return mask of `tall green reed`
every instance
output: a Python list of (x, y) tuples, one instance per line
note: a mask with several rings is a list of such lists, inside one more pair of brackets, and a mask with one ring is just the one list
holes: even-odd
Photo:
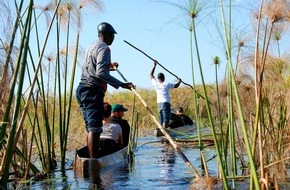
[[(6, 84), (8, 79), (9, 74), (8, 71), (8, 67), (11, 60), (12, 52), (14, 45), (15, 36), (17, 32), (19, 26), (19, 22), (18, 21), (21, 17), (20, 13), (22, 9), (23, 3), (23, 1), (21, 1), (18, 10), (19, 10), (17, 15), (12, 34), (6, 55), (6, 59), (2, 69), (1, 86), (1, 101), (4, 102), (5, 95), (9, 89)], [(13, 78), (11, 79), (12, 83), (10, 87), (10, 91), (5, 112), (4, 114), (3, 121), (1, 124), (0, 137), (0, 148), (2, 149), (6, 141), (5, 138), (9, 118), (10, 110), (12, 105), (13, 97), (14, 94), (11, 92), (14, 92), (16, 84), (16, 79), (17, 75), (12, 75)], [(18, 71), (19, 67), (20, 66), (16, 64), (16, 66), (15, 70)]]
[[(15, 85), (17, 82), (18, 90), (15, 99), (13, 119), (12, 119), (10, 128), (10, 132), (8, 136), (7, 148), (4, 154), (4, 161), (5, 165), (1, 169), (1, 173), (3, 173), (1, 180), (1, 185), (5, 186), (7, 185), (8, 173), (10, 166), (12, 156), (16, 147), (16, 153), (22, 157), (23, 156), (16, 146), (16, 144), (18, 141), (20, 133), (22, 130), (25, 119), (31, 102), (31, 98), (33, 94), (34, 84), (38, 81), (39, 69), (41, 71), (41, 61), (47, 40), (49, 35), (48, 36), (51, 26), (48, 30), (48, 32), (44, 41), (44, 46), (40, 52), (39, 57), (38, 64), (35, 70), (34, 77), (31, 82), (30, 91), (27, 97), (27, 100), (25, 104), (23, 109), (20, 108), (21, 104), (21, 99), (23, 95), (23, 91), (24, 77), (26, 73), (27, 64), (28, 64), (29, 44), (31, 33), (31, 27), (33, 7), (33, 1), (30, 1), (28, 8), (26, 12), (22, 18), (26, 15), (26, 20), (22, 32), (22, 36), (20, 50), (18, 56), (18, 60), (16, 64), (16, 69), (14, 70), (10, 96), (7, 107), (6, 112), (7, 117), (4, 118), (8, 122), (10, 109), (13, 103), (12, 100), (15, 90)], [(5, 134), (5, 128), (3, 127), (2, 134)], [(16, 10), (21, 10), (17, 7), (16, 3)], [(21, 8), (23, 1), (21, 1), (20, 6)], [(38, 82), (39, 86), (42, 84)], [(34, 167), (33, 166), (33, 170), (36, 171)], [(41, 82), (44, 80), (41, 78)], [(2, 123), (7, 124), (7, 122)], [(49, 132), (48, 137), (49, 140)], [(5, 135), (3, 135), (4, 139)], [(48, 145), (51, 143), (47, 143)], [(26, 161), (29, 162), (29, 160)]]
[[(1, 170), (2, 176), (0, 182), (1, 186), (6, 187), (8, 182), (10, 165), (17, 140), (17, 130), (18, 124), (17, 120), (20, 114), (20, 109), (21, 97), (24, 79), (24, 76), (27, 62), (26, 61), (27, 54), (28, 50), (28, 46), (30, 33), (31, 19), (33, 1), (30, 1), (27, 13), (27, 15), (23, 31), (22, 32), (22, 39), (23, 53), (21, 50), (19, 53), (18, 61), (17, 66), (20, 70), (19, 76), (18, 87), (14, 106), (13, 117), (11, 123), (12, 124), (10, 130), (8, 137), (7, 146), (6, 152), (4, 154), (2, 164), (6, 163), (3, 167), (3, 164)], [(15, 79), (16, 81), (16, 76)]]
[[(59, 94), (59, 97), (63, 97), (64, 98), (62, 100), (63, 108), (62, 123), (60, 123), (59, 129), (60, 133), (60, 137), (61, 159), (61, 167), (64, 168), (65, 164), (66, 146), (68, 127), (69, 126), (67, 122), (69, 122), (70, 103), (68, 102), (67, 101), (67, 82), (68, 68), (69, 44), (70, 30), (71, 20), (73, 8), (75, 8), (73, 3), (71, 2), (64, 2), (66, 3), (62, 4), (60, 9), (61, 14), (59, 14), (60, 24), (62, 19), (66, 21), (66, 42), (64, 53), (65, 58), (64, 61), (64, 71), (63, 75), (64, 79), (63, 88), (63, 92), (59, 91), (59, 92), (64, 94), (63, 95)], [(74, 74), (75, 69), (76, 59), (75, 60), (72, 68), (73, 73), (71, 73), (71, 76), (74, 76), (75, 72)], [(70, 101), (71, 101), (73, 82), (75, 81), (71, 81), (71, 88), (69, 96)], [(58, 78), (59, 81), (61, 81), (61, 78)], [(77, 40), (79, 36), (77, 33)], [(57, 63), (60, 64), (60, 62)]]
[[(95, 9), (93, 11), (102, 11), (102, 4), (98, 1), (81, 1), (77, 3), (73, 1), (68, 1), (63, 4), (59, 16), (59, 24), (66, 23), (66, 39), (64, 69), (64, 85), (62, 93), (59, 86), (59, 97), (63, 94), (63, 100), (59, 103), (63, 103), (63, 111), (59, 112), (64, 115), (62, 119), (60, 119), (59, 127), (60, 135), (61, 159), (61, 167), (64, 168), (65, 166), (65, 162), (68, 133), (69, 129), (70, 121), (71, 106), (73, 95), (73, 91), (75, 75), (76, 66), (78, 62), (79, 48), (80, 34), (82, 22), (82, 12), (85, 12), (89, 10), (82, 10), (86, 8), (86, 7)], [(70, 82), (68, 91), (67, 95), (67, 78), (68, 72), (67, 73), (69, 57), (69, 39), (70, 35), (71, 25), (73, 26), (74, 22), (76, 22), (75, 48), (72, 60), (72, 64)], [(61, 77), (59, 72), (57, 77), (60, 85)], [(58, 58), (58, 68), (60, 68), (60, 63)]]
[(227, 134), (227, 130), (224, 130), (223, 123), (222, 113), (221, 108), (222, 105), (221, 105), (219, 85), (218, 74), (218, 67), (220, 63), (220, 59), (217, 55), (213, 58), (213, 62), (215, 66), (215, 75), (216, 77), (215, 84), (217, 95), (217, 115), (218, 125), (220, 128), (220, 138), (219, 140), (221, 145), (221, 149), (223, 153), (223, 156), (224, 168), (226, 172), (228, 167), (227, 165), (227, 161), (228, 143)]
[[(243, 133), (244, 137), (244, 141), (245, 143), (249, 161), (250, 163), (251, 170), (251, 174), (252, 174), (255, 186), (255, 188), (260, 189), (259, 182), (254, 161), (253, 156), (251, 152), (249, 140), (246, 127), (245, 125), (244, 118), (242, 110), (242, 106), (240, 102), (239, 93), (237, 87), (233, 70), (232, 62), (231, 55), (232, 57), (230, 44), (231, 38), (231, 34), (228, 29), (230, 28), (231, 24), (231, 22), (227, 23), (225, 19), (223, 1), (221, 0), (220, 3), (222, 19), (224, 31), (224, 36), (226, 44), (227, 59), (227, 63), (228, 67), (231, 86), (232, 86), (234, 95), (236, 99), (236, 102), (240, 120)], [(231, 9), (231, 6), (229, 6), (229, 9)], [(229, 1), (230, 3), (231, 5), (231, 1)]]
[[(272, 120), (273, 116), (276, 117), (280, 117), (283, 113), (283, 108), (278, 111), (279, 116), (275, 116), (271, 114), (267, 115), (263, 114), (269, 109), (275, 109), (275, 103), (273, 106), (269, 106), (268, 101), (272, 101), (268, 97), (268, 93), (265, 93), (265, 89), (266, 85), (264, 84), (266, 72), (267, 62), (269, 62), (269, 51), (271, 39), (275, 30), (275, 28), (279, 27), (278, 23), (282, 23), (288, 20), (289, 8), (282, 2), (271, 1), (267, 2), (261, 1), (259, 15), (257, 25), (256, 49), (255, 56), (255, 85), (256, 105), (255, 120), (253, 141), (253, 145), (252, 150), (255, 156), (256, 144), (258, 140), (258, 150), (259, 155), (257, 155), (259, 160), (260, 172), (261, 178), (263, 182), (261, 187), (267, 186), (268, 173), (265, 168), (265, 164), (271, 160), (269, 156), (264, 154), (264, 144), (267, 143), (266, 139), (268, 135), (268, 131), (267, 122)], [(278, 60), (277, 65), (279, 69), (280, 52), (280, 48), (278, 43)], [(263, 23), (265, 25), (264, 34), (260, 33), (260, 29)], [(260, 38), (262, 39), (262, 44), (260, 48)], [(271, 122), (270, 124), (273, 128), (275, 124)], [(279, 36), (276, 36), (276, 39), (279, 39)], [(276, 107), (279, 109), (279, 106)]]
[[(212, 133), (214, 142), (215, 144), (215, 148), (217, 152), (218, 159), (222, 169), (221, 171), (223, 183), (225, 189), (228, 189), (226, 174), (223, 168), (224, 168), (222, 158), (222, 156), (217, 138), (216, 132), (213, 121), (211, 110), (209, 103), (208, 94), (207, 96), (207, 91), (204, 79), (201, 62), (199, 50), (198, 45), (198, 40), (196, 30), (195, 19), (197, 12), (192, 12), (195, 13), (191, 15), (192, 19), (193, 32), (195, 47), (198, 63), (199, 71), (202, 83), (203, 90), (205, 98), (206, 107), (208, 118), (210, 124), (210, 128)], [(193, 5), (196, 6), (198, 5), (198, 1), (193, 1)]]

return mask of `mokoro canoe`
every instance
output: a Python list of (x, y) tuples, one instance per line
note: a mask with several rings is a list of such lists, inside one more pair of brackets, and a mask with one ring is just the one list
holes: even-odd
[(100, 169), (123, 161), (126, 159), (127, 151), (128, 147), (124, 147), (123, 149), (118, 150), (118, 151), (108, 155), (98, 158), (89, 158), (88, 150), (87, 146), (85, 146), (81, 148), (76, 150), (76, 152), (74, 162), (74, 169), (78, 174), (82, 174), (82, 176), (90, 176), (99, 173)]
[[(195, 122), (191, 125), (187, 125), (175, 128), (165, 128), (165, 131), (172, 137), (180, 136), (180, 135), (194, 132), (196, 129), (196, 127)], [(160, 130), (161, 129), (155, 129), (154, 134), (156, 137), (160, 137), (163, 136), (163, 135)]]

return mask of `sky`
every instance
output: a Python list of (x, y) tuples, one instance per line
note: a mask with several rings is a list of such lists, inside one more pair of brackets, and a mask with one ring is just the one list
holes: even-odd
[[(184, 82), (193, 85), (190, 49), (190, 34), (188, 28), (189, 17), (176, 6), (172, 6), (174, 2), (178, 5), (183, 5), (188, 0), (124, 0), (120, 1), (114, 0), (103, 0), (104, 10), (97, 14), (88, 14), (83, 19), (80, 40), (80, 47), (85, 51), (88, 46), (98, 39), (97, 34), (97, 25), (102, 22), (107, 22), (111, 24), (117, 32), (113, 44), (110, 46), (112, 62), (118, 62), (120, 71), (128, 81), (133, 83), (138, 88), (153, 88), (150, 79), (150, 72), (153, 66), (153, 61), (149, 58), (126, 43), (126, 41), (141, 50), (149, 56), (157, 61), (164, 67)], [(225, 52), (221, 37), (218, 31), (222, 32), (221, 18), (217, 0), (212, 0), (208, 1), (197, 1), (204, 2), (205, 8), (201, 10), (196, 20), (197, 24), (196, 30), (203, 74), (205, 83), (215, 83), (215, 67), (213, 64), (213, 58), (218, 55), (221, 59), (221, 63), (218, 68), (218, 76), (219, 80), (225, 77), (225, 73), (226, 63), (224, 58)], [(245, 8), (248, 4), (243, 0), (232, 0), (233, 4), (233, 26), (243, 30), (247, 23), (250, 16), (249, 10)], [(201, 78), (197, 61), (197, 57), (194, 49), (193, 54), (195, 82), (201, 85)], [(155, 75), (162, 71), (165, 75), (166, 81), (176, 83), (178, 79), (166, 71), (159, 66), (156, 67)], [(75, 90), (81, 75), (81, 65), (78, 65), (75, 78)], [(110, 72), (114, 77), (123, 80), (117, 72)], [(40, 4), (45, 5), (48, 1), (35, 1), (35, 4)], [(109, 86), (108, 91), (115, 92), (114, 88)], [(82, 60), (78, 60), (82, 64)]]
[[(84, 23), (81, 39), (84, 48), (97, 39), (97, 35), (96, 31), (97, 25), (101, 22), (107, 22), (111, 24), (117, 32), (114, 42), (110, 47), (111, 48), (112, 60), (119, 63), (119, 70), (125, 77), (129, 81), (141, 88), (152, 88), (149, 75), (153, 65), (153, 61), (149, 58), (126, 43), (126, 41), (141, 50), (152, 58), (156, 60), (163, 66), (187, 83), (192, 84), (192, 76), (190, 58), (190, 48), (189, 31), (180, 23), (171, 20), (180, 16), (180, 10), (176, 7), (164, 2), (156, 2), (145, 0), (128, 0), (124, 1), (104, 0), (104, 12), (87, 20), (89, 24)], [(206, 80), (208, 82), (214, 82), (214, 67), (210, 61), (211, 54), (208, 51), (203, 53), (207, 58), (206, 63), (204, 63)], [(165, 71), (159, 66), (157, 66), (155, 73), (162, 72), (165, 74), (167, 82), (177, 82), (176, 77)], [(117, 72), (111, 72), (112, 75), (121, 80), (122, 79)], [(109, 87), (109, 91), (114, 91), (113, 87)], [(205, 46), (203, 45), (201, 51), (205, 51)]]
[[(149, 75), (153, 65), (153, 61), (143, 54), (124, 42), (124, 40), (141, 50), (152, 58), (156, 60), (164, 67), (179, 78), (184, 82), (192, 85), (192, 68), (190, 58), (190, 37), (187, 23), (189, 19), (180, 9), (169, 3), (176, 3), (182, 5), (183, 1), (177, 0), (161, 1), (139, 0), (127, 0), (123, 1), (109, 0), (104, 0), (105, 11), (94, 18), (88, 19), (89, 24), (83, 29), (91, 32), (83, 32), (82, 41), (82, 45), (87, 46), (96, 39), (97, 35), (96, 30), (97, 24), (101, 22), (107, 22), (111, 24), (117, 32), (115, 40), (111, 46), (112, 60), (119, 63), (119, 69), (128, 81), (130, 81), (138, 87), (145, 88), (152, 88)], [(215, 82), (215, 67), (213, 64), (213, 57), (218, 56), (222, 59), (224, 56), (224, 52), (220, 37), (216, 35), (216, 23), (220, 16), (220, 8), (209, 5), (204, 14), (197, 18), (197, 32), (204, 77), (206, 83), (211, 83)], [(234, 14), (239, 17), (234, 19), (237, 25), (243, 25), (249, 10), (243, 10), (244, 2), (240, 1), (232, 1), (237, 5)], [(176, 83), (178, 79), (166, 71), (159, 66), (156, 67), (155, 75), (162, 71), (166, 77), (166, 81)], [(195, 82), (199, 84), (202, 82), (196, 60), (196, 56), (194, 53), (194, 58)], [(220, 79), (224, 77), (225, 71), (225, 61), (219, 66), (218, 73)], [(122, 80), (117, 72), (111, 72), (112, 75)], [(245, 18), (241, 18), (241, 13), (245, 14)]]

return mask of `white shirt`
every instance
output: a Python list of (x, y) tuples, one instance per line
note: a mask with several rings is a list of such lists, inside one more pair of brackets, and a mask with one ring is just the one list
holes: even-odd
[(111, 139), (116, 141), (117, 144), (118, 142), (119, 136), (122, 135), (122, 129), (119, 124), (115, 123), (107, 123), (109, 124), (104, 124), (102, 127), (103, 132), (101, 133), (100, 138), (101, 139)]
[(175, 84), (171, 83), (169, 83), (165, 82), (161, 83), (157, 80), (154, 78), (151, 79), (151, 80), (154, 88), (157, 94), (157, 103), (162, 103), (166, 102), (170, 103), (170, 98), (169, 89), (174, 88)]

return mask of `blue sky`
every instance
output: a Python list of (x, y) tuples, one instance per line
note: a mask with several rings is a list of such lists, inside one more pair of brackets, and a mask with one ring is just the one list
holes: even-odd
[[(153, 65), (153, 61), (123, 41), (125, 40), (143, 51), (185, 82), (192, 85), (192, 73), (190, 57), (190, 37), (187, 23), (189, 19), (180, 9), (169, 3), (176, 3), (181, 5), (188, 0), (161, 0), (157, 1), (149, 0), (124, 0), (120, 1), (114, 0), (103, 0), (104, 11), (94, 15), (90, 14), (84, 17), (80, 39), (80, 45), (84, 52), (90, 44), (97, 39), (97, 25), (101, 22), (107, 22), (113, 25), (118, 34), (116, 34), (113, 44), (110, 46), (112, 54), (112, 61), (119, 63), (119, 69), (125, 77), (139, 88), (152, 88), (149, 75)], [(197, 1), (200, 2), (205, 2), (206, 9), (202, 9), (197, 18), (197, 34), (201, 61), (204, 78), (206, 83), (211, 83), (215, 82), (215, 67), (213, 64), (213, 57), (218, 56), (222, 59), (218, 71), (218, 76), (221, 80), (225, 75), (226, 63), (224, 57), (224, 47), (218, 31), (222, 31), (220, 11), (218, 7), (219, 1), (210, 0), (212, 1)], [(233, 0), (233, 28), (239, 28), (239, 30), (250, 29), (248, 22), (250, 15), (250, 10), (245, 8), (249, 5), (243, 0)], [(154, 74), (161, 72), (165, 74), (167, 82), (177, 82), (177, 78), (167, 72), (158, 65)], [(195, 53), (194, 58), (195, 82), (201, 84), (201, 79)], [(75, 81), (75, 89), (79, 81), (81, 73), (81, 65), (79, 65), (76, 72)], [(116, 72), (111, 72), (112, 75), (121, 80), (123, 79)], [(114, 92), (115, 88), (109, 87), (109, 92)], [(41, 1), (41, 5), (45, 5), (48, 1)], [(78, 61), (82, 64), (82, 59)]]
[[(149, 76), (153, 63), (150, 59), (124, 42), (125, 40), (143, 51), (173, 73), (182, 79), (186, 83), (192, 84), (192, 75), (190, 57), (190, 39), (187, 27), (188, 18), (176, 7), (167, 2), (174, 2), (178, 3), (186, 1), (175, 1), (177, 0), (165, 1), (131, 0), (122, 1), (110, 0), (104, 0), (105, 11), (94, 18), (90, 18), (89, 24), (86, 23), (84, 30), (89, 30), (89, 33), (83, 31), (81, 40), (84, 47), (97, 38), (96, 27), (98, 23), (103, 21), (111, 23), (117, 32), (114, 43), (111, 45), (112, 61), (117, 61), (120, 65), (119, 69), (128, 80), (133, 82), (137, 87), (148, 88), (152, 88), (151, 82)], [(220, 38), (216, 34), (216, 23), (220, 18), (220, 8), (210, 7), (205, 12), (210, 15), (202, 15), (196, 21), (200, 21), (197, 26), (197, 33), (200, 47), (201, 60), (203, 67), (204, 76), (206, 83), (213, 83), (215, 80), (215, 68), (212, 62), (214, 56), (224, 57), (223, 46)], [(176, 82), (176, 78), (158, 66), (155, 73), (162, 72), (164, 73), (168, 82)], [(233, 1), (237, 5), (235, 9), (241, 16), (240, 11), (245, 14), (245, 16), (249, 14), (248, 10), (243, 10), (243, 1)], [(223, 60), (219, 68), (219, 79), (224, 77), (226, 63)], [(195, 58), (195, 80), (198, 84), (201, 82)], [(240, 19), (240, 17), (234, 19), (237, 25), (242, 25), (246, 18)], [(112, 72), (112, 75), (121, 79), (118, 74)], [(215, 17), (217, 20), (211, 20)]]

